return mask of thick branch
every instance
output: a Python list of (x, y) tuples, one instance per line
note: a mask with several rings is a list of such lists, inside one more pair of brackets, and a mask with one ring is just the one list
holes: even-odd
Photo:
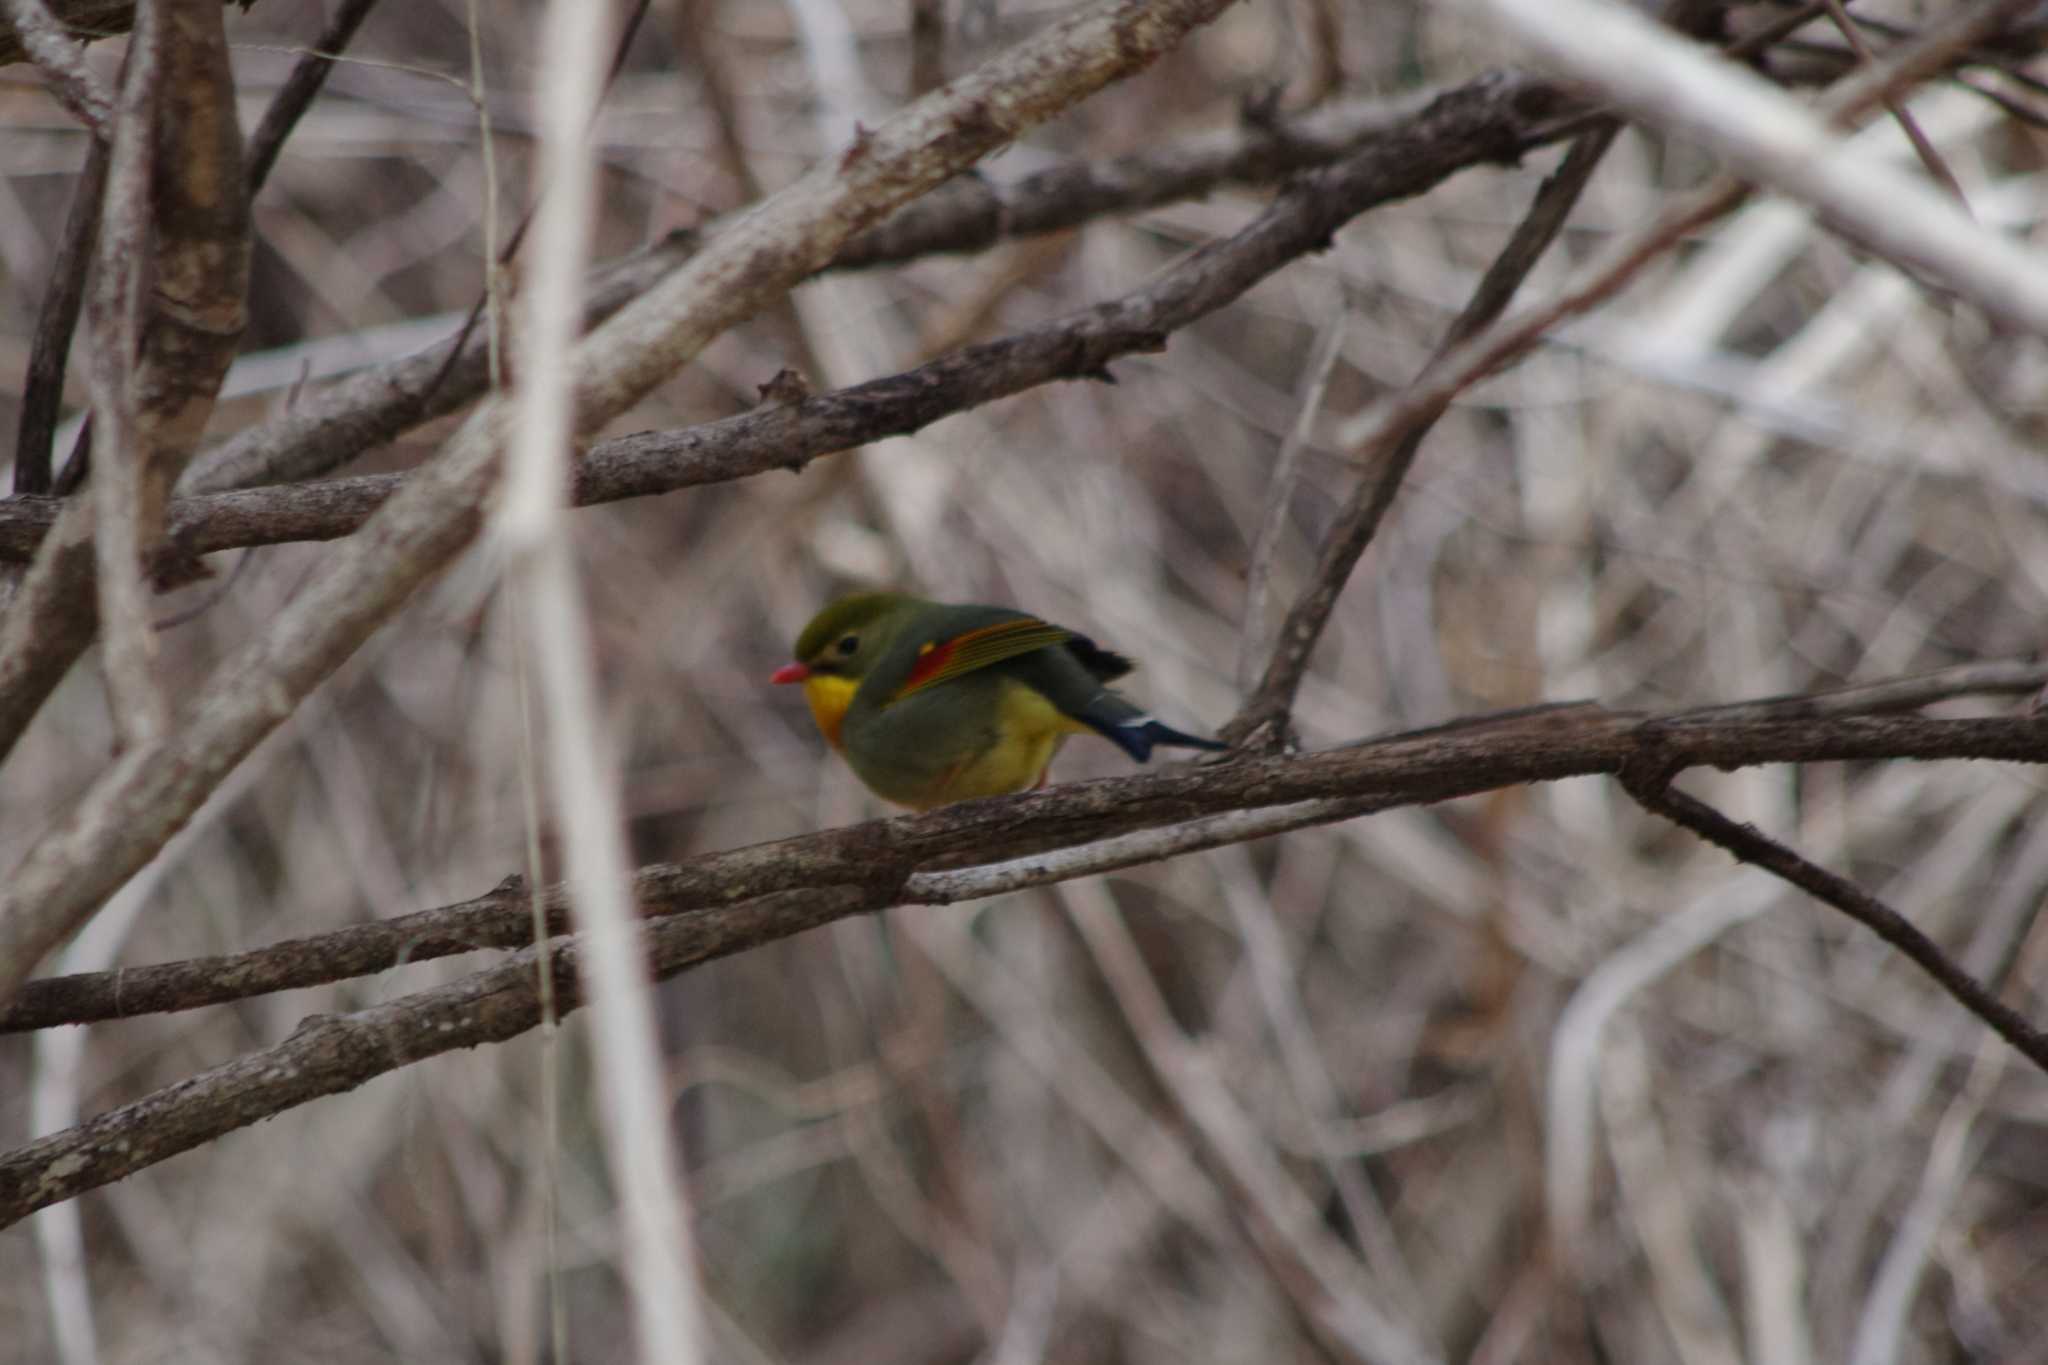
[[(135, 257), (148, 250), (148, 311), (132, 361), (129, 399), (138, 456), (130, 545), (154, 538), (168, 492), (197, 443), (244, 325), (249, 254), (248, 209), (240, 171), (241, 145), (221, 14), (210, 6), (179, 2), (151, 11), (162, 28), (162, 42), (138, 42), (130, 63), (162, 62), (148, 106), (147, 150), (129, 161), (148, 160), (149, 233), (147, 242), (127, 238), (103, 246), (140, 271)], [(81, 498), (64, 513), (64, 525), (41, 554), (0, 620), (0, 754), (8, 751), (94, 632), (92, 502)], [(109, 184), (110, 196), (135, 188), (117, 174)], [(142, 105), (122, 114), (140, 123)], [(122, 136), (143, 137), (140, 125)]]
[[(1523, 782), (1606, 772), (1649, 761), (1730, 767), (1769, 762), (1916, 757), (2048, 761), (2048, 719), (1942, 720), (1837, 715), (1825, 721), (1833, 697), (1882, 696), (1910, 682), (1646, 719), (1580, 706), (1510, 713), (1305, 755), (1278, 756), (1070, 785), (1037, 795), (962, 805), (643, 868), (634, 887), (644, 913), (658, 917), (735, 904), (770, 893), (825, 885), (898, 886), (909, 876), (968, 857), (980, 868), (1002, 859), (1029, 857), (1041, 871), (1054, 868), (1052, 853), (1143, 830), (1320, 801), (1339, 803), (1304, 825), (1346, 818), (1371, 810), (1450, 799)], [(478, 898), (232, 955), (30, 982), (0, 1017), (0, 1033), (182, 1009), (367, 975), (410, 962), (531, 942), (531, 897), (516, 876)], [(2009, 665), (1996, 690), (2024, 692), (2048, 670), (2038, 665)], [(568, 931), (566, 892), (555, 885), (541, 897), (553, 931)], [(1188, 850), (1172, 845), (1147, 851), (1154, 858)], [(1048, 879), (1104, 869), (1093, 863)]]
[[(1674, 773), (1687, 767), (1891, 758), (1982, 758), (2048, 763), (2048, 719), (1937, 720), (1914, 716), (1703, 724), (1680, 717), (1646, 720), (1579, 705), (1482, 720), (1308, 755), (1252, 758), (960, 804), (644, 870), (638, 879), (657, 971), (667, 974), (848, 916), (897, 904), (948, 903), (1391, 807), (1440, 801), (1508, 785), (1595, 773)], [(516, 1036), (541, 1020), (534, 948), (525, 948), (501, 966), (349, 1016), (314, 1016), (281, 1045), (234, 1061), (0, 1157), (0, 1225), (294, 1106), (432, 1055)], [(440, 943), (523, 942), (531, 926), (516, 886), (509, 883), (482, 900), (396, 921), (342, 932), (382, 938), (392, 966)], [(552, 957), (561, 1009), (579, 1004), (573, 944)], [(322, 938), (268, 951), (304, 963)], [(454, 938), (429, 922), (436, 915), (462, 925)], [(562, 926), (559, 893), (549, 896), (555, 929)]]
[[(168, 100), (158, 98), (182, 32), (171, 24), (164, 4), (143, 10), (126, 55), (110, 154), (102, 237), (89, 300), (91, 421), (103, 447), (98, 478), (72, 515), (81, 522), (90, 514), (100, 619), (104, 629), (102, 665), (117, 736), (124, 742), (145, 742), (159, 737), (169, 709), (154, 677), (154, 638), (148, 626), (148, 596), (143, 577), (143, 551), (161, 532), (163, 501), (147, 497), (155, 446), (153, 425), (142, 408), (141, 341), (144, 319), (145, 263), (152, 245), (153, 180), (172, 169), (158, 165), (152, 151), (158, 126), (169, 117)], [(31, 614), (25, 601), (22, 613), (0, 630), (0, 646), (12, 657), (39, 649), (38, 640), (21, 638), (18, 619), (47, 616), (53, 608), (43, 603)], [(23, 597), (51, 591), (67, 580), (52, 576), (49, 559), (23, 582)]]

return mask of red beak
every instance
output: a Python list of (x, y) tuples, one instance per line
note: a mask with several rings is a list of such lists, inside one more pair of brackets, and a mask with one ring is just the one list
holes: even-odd
[(773, 684), (787, 684), (803, 682), (810, 676), (810, 671), (806, 665), (798, 662), (791, 662), (775, 670), (768, 680)]

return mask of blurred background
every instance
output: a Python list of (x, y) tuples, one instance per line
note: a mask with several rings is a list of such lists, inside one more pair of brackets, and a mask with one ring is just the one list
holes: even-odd
[[(1369, 1319), (1433, 1359), (1484, 1361), (2021, 1361), (2048, 1358), (2048, 1086), (1871, 936), (1585, 779), (1380, 816), (1023, 895), (845, 922), (662, 985), (664, 1039), (720, 1361), (1083, 1362), (1371, 1360)], [(1445, 417), (1338, 609), (1297, 714), (1309, 747), (1546, 699), (1672, 710), (2035, 653), (2048, 590), (2039, 357), (1773, 201), (1725, 219)], [(1319, 535), (1356, 480), (1335, 425), (1418, 371), (1560, 153), (1554, 148), (1377, 212), (1106, 384), (1054, 385), (806, 469), (581, 512), (575, 521), (638, 860), (672, 860), (882, 813), (819, 739), (797, 694), (764, 683), (817, 606), (866, 584), (1027, 607), (1142, 660), (1129, 690), (1174, 725), (1211, 732), (1233, 714), (1246, 668), (1246, 575), (1280, 450), (1329, 354), (1272, 571), (1278, 607), (1303, 584)], [(104, 1361), (525, 1362), (546, 1358), (552, 1294), (576, 1361), (623, 1360), (633, 1349), (579, 1016), (559, 1033), (414, 1064), (83, 1197), (81, 1260), (51, 1264), (24, 1225), (0, 1237), (0, 1362), (74, 1360), (87, 1322)], [(479, 894), (524, 865), (521, 688), (493, 561), (478, 552), (363, 649), (73, 948), (67, 969), (229, 952)], [(499, 0), (478, 7), (497, 202), (470, 78), (465, 5), (422, 0), (376, 10), (259, 197), (248, 350), (213, 427), (223, 435), (290, 404), (302, 386), (445, 335), (481, 289), (488, 216), (507, 231), (527, 199), (538, 5)], [(680, 0), (654, 5), (601, 118), (601, 256), (617, 256), (782, 187), (911, 92), (908, 0)], [(871, 378), (1122, 293), (1256, 214), (1267, 192), (1234, 190), (976, 254), (824, 278), (718, 342), (613, 430), (680, 427), (742, 411), (785, 365), (823, 388)], [(1883, 895), (2038, 1020), (2048, 831), (2038, 773), (2009, 766), (1902, 763), (1687, 775), (1684, 786)], [(987, 164), (997, 182), (1070, 159), (1106, 160), (1232, 127), (1244, 102), (1412, 101), (1512, 57), (1472, 9), (1369, 0), (1263, 0)], [(0, 1119), (9, 1145), (284, 1038), (303, 1017), (390, 999), (487, 964), (483, 954), (229, 1007), (0, 1040)], [(30, 339), (85, 141), (27, 65), (0, 69), (0, 431), (14, 429)], [(1926, 87), (1912, 105), (1981, 221), (2040, 236), (2047, 96), (2016, 68)], [(12, 861), (108, 761), (112, 732), (89, 658), (0, 773), (0, 857)], [(189, 688), (322, 568), (323, 546), (215, 556), (218, 577), (166, 599), (165, 669)], [(1625, 132), (1524, 298), (1711, 171), (1696, 149)], [(266, 0), (228, 19), (247, 128), (324, 20), (322, 4)], [(944, 66), (957, 75), (1066, 8), (1023, 0), (950, 0)], [(410, 467), (435, 449), (444, 421), (367, 454), (349, 472)], [(1056, 779), (1126, 771), (1111, 746), (1077, 742)], [(1823, 20), (1800, 32), (1802, 59), (1841, 66), (1842, 38)], [(558, 1139), (548, 1140), (539, 1080), (550, 1049), (563, 1079)], [(1946, 5), (1856, 5), (1910, 27)], [(1911, 165), (1895, 126), (1860, 136)], [(123, 42), (91, 49), (111, 79)]]

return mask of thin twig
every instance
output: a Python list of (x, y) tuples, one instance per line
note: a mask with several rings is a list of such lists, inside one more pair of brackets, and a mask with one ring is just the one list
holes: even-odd
[(2048, 662), (2037, 660), (2002, 660), (1969, 663), (1910, 677), (1850, 685), (1819, 692), (1701, 708), (1673, 714), (1666, 723), (1676, 725), (1762, 720), (1791, 720), (1852, 715), (1873, 715), (1917, 709), (1938, 702), (1973, 696), (2030, 696), (2048, 684)]
[(52, 489), (52, 443), (61, 413), (70, 346), (82, 310), (87, 273), (96, 250), (105, 198), (111, 144), (99, 138), (91, 139), (73, 191), (63, 237), (39, 311), (22, 398), (16, 445), (15, 490), (16, 494), (46, 494)]
[(105, 193), (113, 120), (113, 97), (83, 60), (83, 48), (66, 33), (41, 0), (6, 0), (0, 7), (52, 84), (53, 91), (93, 132), (73, 195), (62, 242), (39, 313), (22, 400), (15, 453), (15, 492), (35, 494), (49, 492), (51, 485), (51, 448), (59, 413), (69, 349), (84, 297), (86, 274), (96, 246)]
[(1849, 881), (1813, 863), (1753, 827), (1733, 821), (1705, 803), (1669, 787), (1669, 775), (1653, 763), (1624, 769), (1620, 775), (1622, 787), (1640, 804), (1730, 852), (1741, 861), (1759, 866), (1856, 920), (1905, 955), (1963, 1007), (1987, 1023), (2043, 1072), (2048, 1074), (2048, 1032), (2038, 1029), (1965, 971), (1904, 916)]
[(1246, 577), (1244, 618), (1240, 634), (1237, 679), (1240, 693), (1251, 693), (1255, 663), (1270, 647), (1270, 584), (1273, 560), (1289, 520), (1301, 458), (1321, 409), (1330, 376), (1341, 351), (1352, 309), (1351, 302), (1340, 293), (1311, 354), (1298, 395), (1296, 417), (1274, 462), (1258, 531), (1255, 536)]
[(275, 94), (250, 139), (245, 168), (248, 193), (252, 199), (268, 177), (290, 133), (318, 95), (332, 69), (378, 0), (342, 0), (311, 50), (304, 52)]
[[(1897, 95), (1887, 94), (1883, 102), (1888, 113), (1897, 124), (1930, 176), (1950, 193), (1967, 214), (1968, 204), (1962, 186), (1905, 104)], [(1843, 35), (1860, 62), (1869, 65), (1877, 60), (1842, 0), (1823, 0), (1831, 19)]]
[(1332, 1358), (1344, 1362), (1436, 1362), (1443, 1357), (1381, 1303), (1363, 1265), (1331, 1233), (1197, 1043), (1178, 1026), (1158, 984), (1104, 884), (1092, 881), (1079, 888), (1063, 887), (1066, 913), (1086, 944), (1150, 1070), (1184, 1122), (1196, 1134), (1208, 1166), (1231, 1197), (1229, 1203), (1287, 1301)]
[[(1227, 741), (1280, 749), (1288, 743), (1288, 713), (1337, 599), (1388, 512), (1439, 410), (1404, 429), (1397, 440), (1362, 451), (1367, 470), (1325, 537), (1312, 576), (1285, 616), (1258, 685), (1220, 736)], [(1457, 346), (1497, 319), (1558, 233), (1620, 128), (1609, 118), (1579, 135), (1560, 168), (1545, 180), (1529, 210), (1489, 268), (1417, 382), (1423, 384)]]
[[(425, 411), (440, 402), (444, 411), (460, 406), (468, 399), (451, 400), (442, 396), (494, 299), (495, 281), (487, 280), (453, 339), (445, 347), (445, 355), (414, 402), (418, 410)], [(536, 217), (540, 202), (545, 199), (546, 185), (543, 181), (535, 201), (527, 206), (500, 249), (492, 257), (487, 273), (495, 275), (504, 271), (514, 262)], [(631, 45), (645, 17), (652, 0), (639, 0), (618, 36), (604, 89), (608, 91), (622, 69)], [(496, 356), (496, 331), (488, 333), (487, 345)], [(479, 115), (488, 130), (489, 114), (479, 105)], [(594, 105), (590, 120), (594, 123), (602, 96), (599, 106)]]

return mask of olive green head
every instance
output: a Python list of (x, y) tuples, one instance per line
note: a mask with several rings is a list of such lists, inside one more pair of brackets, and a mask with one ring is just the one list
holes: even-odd
[(903, 594), (875, 592), (847, 596), (824, 608), (801, 632), (794, 648), (795, 659), (812, 675), (833, 676), (856, 680), (866, 676), (903, 627), (925, 603), (920, 599)]

